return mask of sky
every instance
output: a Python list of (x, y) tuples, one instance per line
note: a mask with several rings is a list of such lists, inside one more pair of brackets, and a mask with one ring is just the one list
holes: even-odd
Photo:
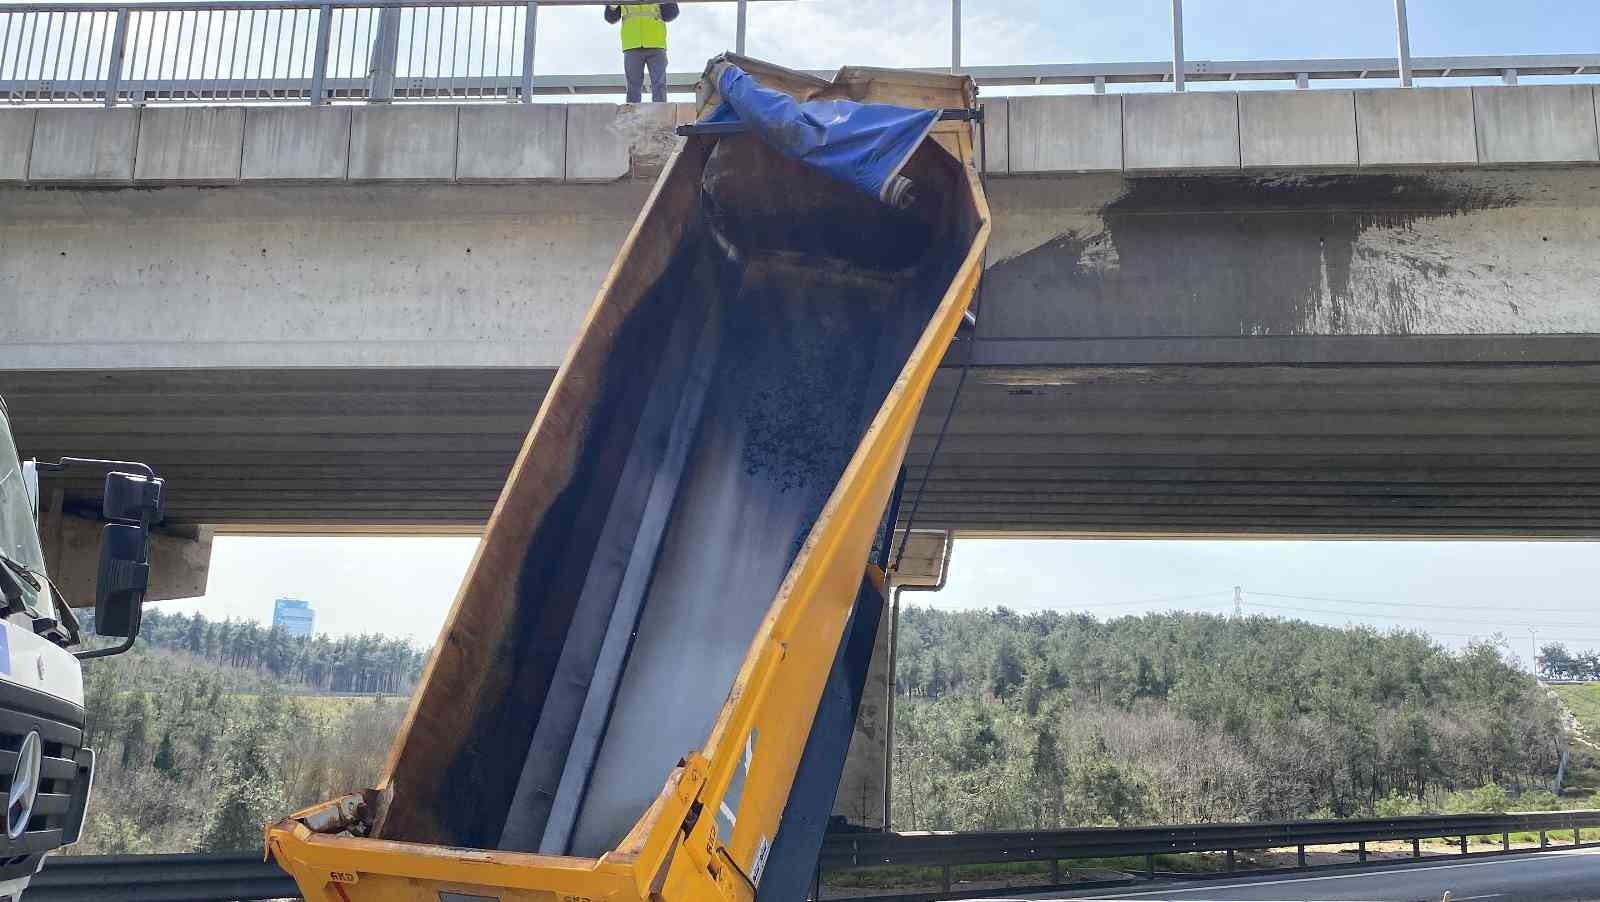
[[(794, 68), (832, 68), (843, 64), (927, 67), (949, 64), (951, 0), (777, 0), (750, 3), (747, 52)], [(1090, 3), (1079, 0), (963, 0), (963, 63), (974, 66), (1170, 59), (1170, 0), (1124, 0)], [(1265, 59), (1386, 56), (1396, 53), (1393, 0), (1185, 0), (1185, 44), (1188, 59)], [(1525, 0), (1515, 3), (1480, 0), (1408, 0), (1413, 55), (1600, 53), (1600, 5), (1590, 0)], [(536, 51), (536, 69), (544, 74), (605, 72), (616, 66), (617, 36), (593, 7), (542, 9)], [(734, 43), (734, 4), (688, 5), (670, 31), (674, 70), (691, 70)]]
[[(998, 541), (959, 541), (948, 586), (942, 594), (907, 597), (942, 607), (1073, 608), (1109, 616), (1170, 607), (1231, 611), (1234, 586), (1242, 587), (1246, 610), (1339, 625), (1350, 622), (1428, 629), (1447, 645), (1502, 633), (1515, 653), (1527, 655), (1529, 625), (1540, 628), (1540, 637), (1600, 647), (1600, 545), (1577, 543), (1493, 543)], [(427, 644), (435, 637), (477, 540), (463, 537), (351, 538), (221, 536), (216, 540), (208, 594), (204, 599), (162, 603), (157, 608), (268, 620), (276, 596), (306, 597), (318, 608), (318, 628), (335, 635), (377, 630)], [(748, 51), (796, 68), (829, 68), (841, 65), (936, 66), (949, 63), (950, 0), (783, 0), (751, 3)], [(1123, 0), (1107, 3), (964, 0), (963, 59), (969, 65), (1165, 59), (1170, 52), (1170, 0)], [(1392, 0), (1185, 0), (1186, 44), (1190, 60), (1384, 56), (1394, 52)], [(1600, 52), (1600, 4), (1590, 0), (1409, 0), (1414, 55)], [(616, 66), (616, 34), (594, 8), (545, 8), (540, 13), (536, 64), (540, 73), (600, 73)], [(734, 11), (732, 4), (688, 6), (672, 29), (673, 69), (691, 69), (733, 43)]]

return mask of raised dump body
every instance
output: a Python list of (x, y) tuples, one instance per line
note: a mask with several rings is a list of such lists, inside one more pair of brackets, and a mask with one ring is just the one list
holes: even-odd
[[(989, 228), (968, 121), (938, 122), (898, 172), (914, 185), (914, 201), (901, 210), (777, 152), (755, 133), (689, 135), (661, 176), (532, 427), (451, 611), (378, 787), (300, 812), (269, 829), (269, 850), (313, 900), (778, 900), (802, 899), (834, 794), (884, 591), (882, 570), (869, 563), (926, 389), (974, 293)], [(975, 93), (967, 78), (848, 68), (830, 83), (740, 58), (735, 62), (766, 85), (803, 100), (838, 98), (908, 107), (971, 109)]]

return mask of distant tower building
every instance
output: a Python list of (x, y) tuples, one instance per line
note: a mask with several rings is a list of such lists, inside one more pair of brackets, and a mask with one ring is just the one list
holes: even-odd
[(311, 637), (314, 628), (315, 612), (308, 601), (286, 598), (276, 599), (272, 624), (274, 628), (281, 628), (289, 637), (300, 638)]

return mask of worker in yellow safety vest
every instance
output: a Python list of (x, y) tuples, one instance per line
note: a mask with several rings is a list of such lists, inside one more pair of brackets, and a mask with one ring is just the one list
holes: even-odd
[(651, 82), (651, 98), (653, 102), (667, 102), (667, 23), (676, 19), (679, 13), (679, 3), (641, 3), (637, 4), (607, 4), (604, 9), (605, 21), (614, 24), (620, 22), (628, 103), (641, 102), (644, 72), (648, 66)]

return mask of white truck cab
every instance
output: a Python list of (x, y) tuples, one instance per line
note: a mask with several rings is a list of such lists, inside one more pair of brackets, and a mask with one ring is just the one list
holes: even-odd
[[(92, 784), (95, 754), (83, 745), (84, 699), (80, 660), (126, 651), (136, 633), (147, 574), (147, 538), (150, 524), (159, 517), (162, 482), (141, 465), (72, 459), (55, 464), (23, 463), (15, 446), (4, 401), (0, 399), (0, 618), (0, 786), (6, 793), (0, 840), (0, 901), (17, 902), (48, 853), (79, 840)], [(112, 472), (107, 476), (104, 511), (108, 524), (101, 550), (96, 596), (97, 617), (109, 617), (99, 632), (125, 639), (119, 646), (93, 650), (78, 649), (82, 639), (76, 620), (47, 573), (38, 532), (40, 468), (58, 470), (70, 465), (143, 470), (143, 474)]]

